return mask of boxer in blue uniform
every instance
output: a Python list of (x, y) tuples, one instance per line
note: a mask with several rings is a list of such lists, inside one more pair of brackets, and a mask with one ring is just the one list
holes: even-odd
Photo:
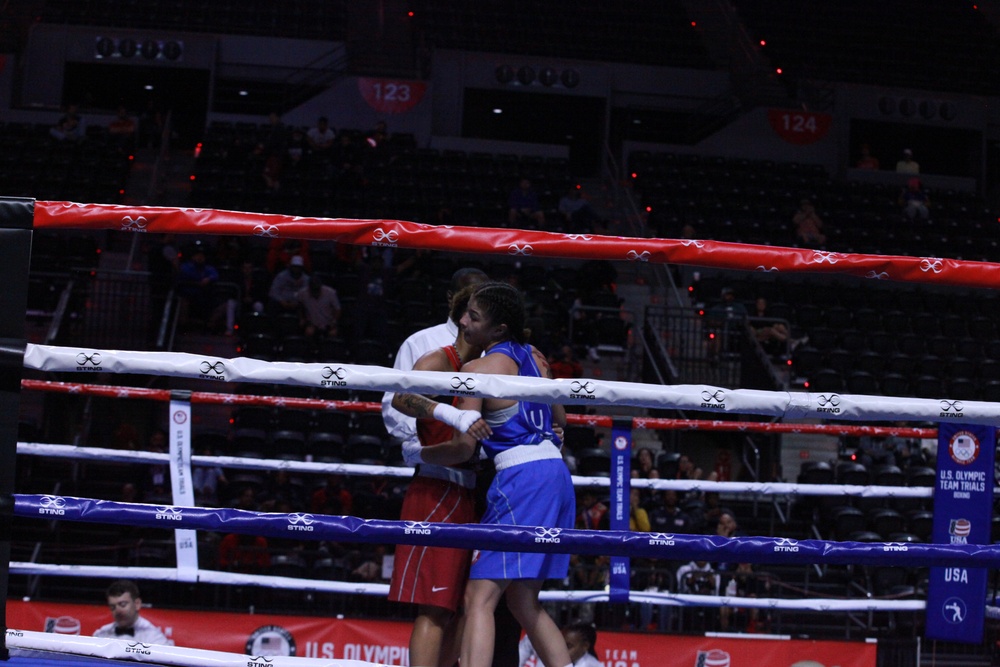
[[(485, 452), (494, 462), (497, 474), (487, 494), (488, 506), (481, 524), (541, 526), (551, 528), (573, 528), (575, 513), (575, 498), (570, 474), (563, 461), (553, 433), (553, 409), (545, 404), (511, 399), (462, 397), (456, 407), (480, 412), (493, 433), (482, 441)], [(572, 664), (561, 631), (537, 601), (544, 579), (566, 577), (569, 555), (479, 551), (475, 553), (465, 596), (466, 624), (462, 640), (461, 661), (462, 667), (489, 667), (494, 645), (493, 612), (505, 591), (509, 608), (529, 637), (545, 667), (565, 667)], [(477, 285), (460, 325), (467, 342), (485, 348), (484, 356), (464, 364), (463, 372), (540, 377), (548, 376), (545, 357), (525, 342), (524, 305), (520, 292), (507, 283), (489, 282)], [(456, 431), (451, 442), (422, 450), (424, 462), (447, 465), (469, 460), (477, 444), (473, 436)]]

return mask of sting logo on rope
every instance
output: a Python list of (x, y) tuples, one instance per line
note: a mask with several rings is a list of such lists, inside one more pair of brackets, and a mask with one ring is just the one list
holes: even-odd
[(278, 228), (273, 225), (261, 224), (254, 227), (253, 234), (256, 236), (268, 238), (276, 238), (278, 235)]
[(817, 400), (819, 407), (815, 408), (817, 413), (839, 414), (841, 410), (839, 407), (842, 399), (838, 394), (819, 394)]
[(138, 654), (147, 655), (152, 655), (149, 645), (142, 643), (133, 643), (127, 645), (125, 649), (126, 653)]
[(673, 534), (656, 533), (647, 539), (650, 546), (675, 546), (675, 540)]
[(60, 516), (65, 515), (66, 500), (64, 498), (57, 496), (46, 495), (41, 497), (40, 502), (41, 506), (37, 512), (42, 515), (53, 515)]
[(289, 524), (285, 529), (289, 531), (310, 532), (314, 531), (313, 523), (315, 523), (315, 519), (312, 514), (302, 513), (292, 513), (288, 517)]
[(556, 544), (561, 542), (560, 536), (562, 528), (556, 528), (536, 527), (534, 531), (535, 535), (534, 541), (537, 543)]
[(629, 250), (626, 256), (627, 260), (633, 261), (648, 262), (649, 258), (651, 254), (649, 251), (644, 251), (640, 253), (634, 250)]
[(327, 366), (322, 369), (321, 374), (323, 379), (320, 382), (320, 386), (327, 387), (332, 387), (336, 386), (341, 387), (348, 385), (345, 379), (347, 375), (347, 371), (341, 367), (334, 368)]
[(220, 381), (225, 381), (225, 375), (226, 367), (222, 361), (216, 361), (214, 362), (207, 360), (201, 362), (199, 367), (200, 373), (199, 378)]
[(778, 538), (774, 547), (774, 552), (798, 552), (799, 550), (798, 542), (796, 540), (788, 538)]
[(90, 372), (99, 372), (105, 369), (101, 367), (102, 361), (102, 355), (98, 352), (94, 352), (90, 354), (82, 352), (77, 354), (75, 360), (77, 364), (76, 370)]
[(511, 244), (508, 248), (508, 254), (513, 255), (522, 255), (524, 256), (531, 255), (533, 251), (533, 247), (529, 244), (525, 244), (522, 248), (516, 244)]
[(430, 524), (426, 522), (419, 522), (407, 521), (404, 526), (404, 534), (430, 535), (431, 533)]
[(476, 386), (475, 378), (471, 377), (461, 378), (463, 377), (454, 376), (451, 381), (452, 390), (448, 393), (455, 395), (475, 396), (474, 390)]
[(590, 400), (596, 400), (595, 392), (597, 387), (594, 383), (588, 381), (584, 382), (577, 381), (573, 381), (570, 386), (571, 390), (569, 398), (573, 399)]
[(953, 401), (945, 400), (941, 400), (940, 403), (941, 411), (938, 415), (943, 418), (963, 418), (964, 416), (963, 412), (964, 406), (962, 402), (958, 400)]
[(147, 232), (146, 227), (149, 221), (143, 216), (138, 216), (134, 219), (130, 216), (123, 216), (121, 231), (136, 232)]
[(177, 521), (181, 521), (183, 518), (181, 509), (176, 507), (166, 506), (161, 506), (156, 508), (156, 520)]
[(705, 408), (720, 409), (725, 410), (726, 408), (725, 401), (726, 395), (724, 391), (720, 390), (715, 390), (714, 392), (706, 391), (702, 391), (701, 396), (703, 402), (702, 402), (700, 407)]
[(387, 232), (381, 228), (377, 228), (373, 233), (373, 240), (372, 245), (382, 247), (396, 247), (399, 236), (399, 232), (394, 230), (390, 230)]

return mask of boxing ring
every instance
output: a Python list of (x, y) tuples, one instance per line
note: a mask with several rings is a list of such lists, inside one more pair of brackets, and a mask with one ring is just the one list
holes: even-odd
[[(177, 568), (66, 567), (10, 562), (6, 574), (57, 574), (302, 588), (302, 580), (218, 572), (198, 567), (192, 534), (204, 530), (315, 540), (450, 546), (674, 560), (705, 558), (718, 562), (847, 564), (994, 569), (1000, 561), (1000, 549), (987, 544), (904, 544), (648, 533), (405, 523), (345, 516), (263, 513), (195, 506), (189, 483), (192, 464), (317, 474), (411, 476), (410, 468), (191, 455), (190, 435), (171, 438), (171, 452), (160, 454), (24, 442), (16, 444), (17, 455), (170, 464), (174, 504), (158, 506), (42, 494), (13, 494), (14, 447), (4, 448), (10, 478), (0, 478), (4, 509), (15, 516), (162, 528), (168, 523), (177, 533)], [(222, 211), (7, 200), (0, 208), (15, 229), (100, 229), (139, 233), (234, 234), (336, 241), (351, 244), (538, 257), (668, 263), (751, 271), (821, 273), (940, 285), (975, 287), (993, 284), (1000, 265), (956, 260), (842, 254), (705, 241), (684, 241), (572, 235), (504, 229), (447, 228), (390, 220), (331, 220)], [(829, 394), (734, 389), (703, 385), (656, 385), (595, 379), (559, 380), (408, 371), (330, 361), (319, 363), (267, 362), (246, 358), (25, 344), (21, 335), (3, 333), (6, 363), (34, 371), (79, 374), (144, 374), (189, 380), (212, 379), (223, 385), (254, 383), (363, 391), (399, 391), (447, 395), (461, 391), (484, 397), (518, 396), (541, 402), (571, 405), (639, 407), (764, 416), (780, 420), (828, 419), (859, 423), (885, 421), (941, 422), (943, 400), (839, 394), (838, 413), (828, 412)], [(92, 394), (170, 402), (171, 421), (179, 430), (190, 429), (192, 405), (277, 402), (315, 409), (375, 409), (333, 401), (162, 390), (26, 380), (7, 388), (8, 401), (21, 390)], [(143, 660), (165, 664), (206, 664), (217, 659), (149, 646), (152, 657), (130, 656), (119, 640), (64, 639), (26, 631), (7, 631), (7, 646), (28, 651), (64, 650), (94, 657)], [(633, 418), (625, 429), (672, 428), (876, 435), (932, 436), (931, 429), (892, 429), (887, 427)], [(699, 481), (699, 491), (794, 496), (932, 497), (932, 488)], [(730, 597), (626, 591), (545, 591), (542, 599), (587, 602), (622, 600), (660, 605), (731, 606)], [(924, 610), (924, 600), (739, 598), (740, 607), (828, 610)], [(961, 400), (961, 409), (947, 418), (957, 424), (1000, 425), (1000, 404)], [(691, 481), (625, 479), (625, 495), (611, 493), (611, 512), (627, 512), (627, 486), (688, 491)], [(316, 591), (385, 595), (387, 585), (310, 580), (305, 586)], [(603, 415), (570, 415), (571, 421), (593, 427), (621, 425), (623, 420)], [(576, 486), (615, 486), (613, 477), (573, 477)], [(353, 665), (354, 661), (338, 660), (322, 664)]]

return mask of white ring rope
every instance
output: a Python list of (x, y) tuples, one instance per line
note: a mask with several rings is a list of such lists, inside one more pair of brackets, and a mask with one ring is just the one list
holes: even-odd
[(184, 353), (101, 350), (28, 344), (24, 358), (25, 367), (41, 371), (92, 374), (98, 372), (144, 374), (235, 382), (268, 383), (329, 388), (406, 392), (442, 395), (473, 395), (483, 397), (507, 397), (570, 405), (611, 405), (765, 415), (787, 419), (827, 419), (871, 421), (946, 421), (1000, 426), (1000, 403), (938, 399), (907, 398), (843, 394), (731, 389), (705, 385), (660, 385), (589, 379), (572, 380), (422, 371), (402, 371), (375, 366), (329, 363), (268, 362), (249, 358), (225, 358)]

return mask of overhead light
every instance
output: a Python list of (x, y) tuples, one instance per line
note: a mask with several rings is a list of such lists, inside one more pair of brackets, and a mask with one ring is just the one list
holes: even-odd
[(154, 89), (154, 86), (151, 84), (147, 84), (144, 86), (144, 90), (150, 91)]
[(497, 114), (498, 115), (503, 113), (503, 110), (500, 108), (493, 108), (492, 111), (493, 114)]
[(247, 90), (240, 90), (238, 93), (239, 96), (244, 97), (248, 96), (248, 94), (249, 94)]

